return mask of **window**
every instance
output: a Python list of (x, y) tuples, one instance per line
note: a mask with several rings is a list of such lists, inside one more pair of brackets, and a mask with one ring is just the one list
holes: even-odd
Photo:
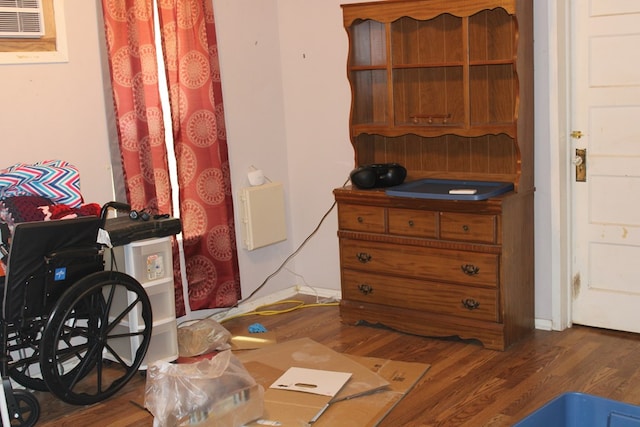
[(42, 37), (44, 33), (43, 11), (42, 6), (42, 0), (0, 0), (0, 37), (6, 38), (17, 37)]
[(67, 62), (67, 51), (64, 20), (63, 0), (42, 0), (42, 4), (45, 32), (43, 36), (35, 38), (0, 38), (0, 64), (25, 63), (52, 62)]

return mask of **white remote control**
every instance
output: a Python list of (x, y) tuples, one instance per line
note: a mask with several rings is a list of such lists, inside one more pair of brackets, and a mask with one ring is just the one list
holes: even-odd
[(477, 189), (467, 188), (458, 188), (456, 189), (451, 189), (449, 190), (449, 194), (456, 195), (472, 195), (477, 193)]

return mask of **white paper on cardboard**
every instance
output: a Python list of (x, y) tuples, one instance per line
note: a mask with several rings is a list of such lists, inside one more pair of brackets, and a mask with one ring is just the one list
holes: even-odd
[(279, 378), (270, 386), (270, 388), (303, 392), (331, 397), (335, 396), (351, 377), (351, 373), (312, 369), (295, 367), (291, 367)]

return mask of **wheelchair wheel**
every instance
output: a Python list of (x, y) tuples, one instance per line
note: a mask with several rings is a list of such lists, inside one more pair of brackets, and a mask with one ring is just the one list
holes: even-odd
[[(12, 359), (8, 365), (8, 375), (19, 384), (31, 390), (44, 391), (49, 391), (48, 387), (45, 383), (41, 373), (40, 362), (40, 344), (42, 337), (42, 332), (47, 320), (41, 317), (32, 319), (24, 325), (17, 327), (17, 329), (10, 331), (8, 335), (8, 351), (12, 355)], [(74, 311), (73, 316), (78, 316), (78, 318), (69, 320), (76, 323), (86, 321), (88, 309), (78, 309)], [(80, 367), (78, 366), (64, 373), (65, 377), (73, 378)]]
[(103, 271), (89, 275), (72, 285), (54, 305), (43, 333), (40, 348), (40, 364), (44, 381), (50, 391), (65, 402), (80, 405), (92, 404), (111, 397), (131, 379), (141, 364), (148, 348), (152, 330), (152, 315), (150, 301), (143, 287), (132, 277), (119, 272)]
[(29, 392), (22, 390), (13, 390), (13, 396), (17, 406), (15, 414), (10, 413), (10, 425), (17, 427), (31, 427), (35, 425), (39, 418), (40, 412), (40, 408), (39, 403), (35, 396)]

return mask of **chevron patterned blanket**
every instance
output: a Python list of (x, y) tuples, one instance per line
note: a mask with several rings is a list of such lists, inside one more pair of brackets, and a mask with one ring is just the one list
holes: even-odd
[(65, 161), (59, 160), (49, 160), (32, 164), (16, 164), (0, 171), (0, 199), (16, 196), (40, 196), (48, 199), (55, 204), (63, 204), (73, 208), (81, 207), (83, 200), (80, 190), (80, 178), (78, 170), (72, 165)]
[(59, 160), (48, 160), (32, 164), (20, 163), (0, 170), (0, 277), (4, 276), (10, 238), (16, 223), (25, 222), (72, 218), (89, 215), (99, 216), (101, 206), (94, 203), (83, 204), (83, 199), (80, 189), (80, 177), (77, 168), (65, 161)]

